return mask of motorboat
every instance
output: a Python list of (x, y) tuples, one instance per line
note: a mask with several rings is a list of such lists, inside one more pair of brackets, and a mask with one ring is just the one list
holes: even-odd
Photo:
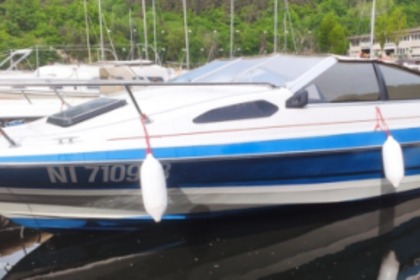
[(262, 208), (310, 204), (327, 204), (370, 199), (418, 190), (420, 183), (420, 73), (389, 62), (333, 56), (276, 55), (271, 56), (217, 60), (187, 73), (168, 83), (152, 84), (144, 90), (133, 90), (133, 81), (118, 81), (127, 90), (126, 94), (98, 98), (30, 123), (1, 129), (0, 150), (0, 214), (14, 222), (31, 228), (47, 230), (86, 229), (130, 229), (157, 222), (166, 223), (170, 220), (200, 219), (251, 211)]

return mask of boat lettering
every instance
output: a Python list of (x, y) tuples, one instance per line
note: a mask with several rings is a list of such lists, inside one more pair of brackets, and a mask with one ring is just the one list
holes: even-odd
[(126, 166), (127, 165), (99, 165), (85, 166), (81, 168), (83, 169), (78, 169), (74, 166), (47, 167), (47, 171), (50, 182), (54, 184), (60, 183), (62, 184), (83, 182), (82, 178), (87, 178), (89, 183), (101, 182), (106, 183), (118, 183), (126, 181), (131, 182), (139, 182), (139, 166), (135, 164), (130, 165)]
[(165, 177), (167, 180), (170, 175), (171, 165), (170, 163), (169, 163), (162, 163), (162, 167), (164, 172)]
[[(100, 182), (107, 183), (119, 183), (127, 181), (130, 182), (139, 182), (139, 165), (135, 164), (127, 165), (117, 164), (115, 165), (90, 165), (79, 168), (72, 166), (47, 167), (47, 171), (49, 180), (52, 184), (56, 184), (79, 183), (87, 180), (90, 183)], [(170, 174), (171, 164), (167, 163), (163, 163), (162, 165), (166, 179)]]
[(73, 166), (66, 167), (62, 166), (58, 167), (47, 167), (48, 176), (51, 183), (78, 183), (75, 167)]
[(99, 165), (91, 166), (87, 166), (84, 168), (90, 172), (88, 180), (89, 183), (99, 182), (98, 181), (107, 183), (110, 182), (118, 183), (123, 181), (136, 182), (139, 180), (139, 169), (138, 165), (132, 164), (134, 165), (109, 165), (97, 166)]

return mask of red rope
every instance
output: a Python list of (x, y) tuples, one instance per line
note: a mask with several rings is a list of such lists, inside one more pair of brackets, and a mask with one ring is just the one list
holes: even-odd
[(391, 134), (388, 126), (385, 120), (379, 107), (376, 107), (376, 122), (375, 131), (377, 130), (381, 130), (388, 136), (392, 135)]
[(147, 127), (146, 126), (147, 116), (143, 114), (140, 117), (141, 125), (142, 123), (143, 131), (145, 136), (146, 146), (146, 155), (151, 154), (152, 154), (152, 150), (150, 141), (150, 137), (148, 133)]

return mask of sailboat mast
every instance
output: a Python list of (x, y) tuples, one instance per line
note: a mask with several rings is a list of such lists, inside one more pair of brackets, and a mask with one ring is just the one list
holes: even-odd
[(373, 0), (372, 4), (371, 19), (371, 26), (370, 43), (370, 58), (373, 58), (374, 56), (373, 50), (374, 46), (374, 42), (375, 24), (375, 16), (376, 4), (376, 0)]
[(230, 58), (234, 57), (233, 56), (233, 46), (234, 34), (233, 30), (234, 24), (234, 0), (231, 0), (230, 7), (231, 5), (230, 26)]
[(129, 19), (130, 37), (130, 50), (129, 57), (130, 59), (134, 59), (134, 40), (132, 19), (132, 15), (131, 8), (129, 10)]
[(278, 0), (275, 0), (274, 5), (274, 42), (273, 53), (277, 53), (277, 42), (278, 24)]
[[(285, 24), (287, 33), (286, 35), (290, 32), (291, 37), (292, 41), (295, 51), (296, 53), (297, 51), (297, 47), (295, 38), (294, 33), (293, 22), (290, 13), (288, 4), (288, 0), (285, 0), (285, 10), (286, 22)], [(288, 20), (289, 28), (291, 29), (287, 30), (287, 19)]]
[(157, 42), (156, 25), (156, 7), (155, 0), (152, 1), (153, 17), (153, 34), (154, 42), (155, 60), (156, 65), (158, 63), (158, 59)]
[(190, 62), (189, 45), (189, 32), (188, 28), (187, 15), (186, 0), (183, 0), (183, 4), (184, 22), (185, 35), (186, 53), (186, 59), (187, 69), (190, 69)]
[(145, 57), (147, 61), (149, 59), (148, 50), (148, 43), (147, 26), (146, 9), (145, 0), (142, 0), (143, 18), (144, 31), (145, 45)]
[(87, 5), (86, 0), (84, 0), (84, 8), (86, 32), (86, 37), (88, 53), (88, 62), (89, 64), (92, 63), (91, 55), (90, 40), (89, 28), (88, 19)]
[(102, 25), (102, 19), (101, 4), (101, 0), (98, 0), (98, 9), (99, 19), (100, 37), (100, 55), (101, 61), (103, 61), (105, 60), (104, 47), (103, 28)]
[[(287, 53), (287, 42), (288, 44), (287, 40), (288, 39), (287, 37), (288, 33), (287, 26), (287, 22), (286, 5), (285, 8), (283, 17), (284, 39), (284, 43), (283, 52), (286, 53)], [(285, 2), (286, 4), (286, 1)]]

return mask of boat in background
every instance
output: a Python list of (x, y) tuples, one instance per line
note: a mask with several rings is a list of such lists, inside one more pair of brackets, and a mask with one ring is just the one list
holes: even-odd
[(420, 64), (409, 63), (405, 62), (407, 63), (403, 63), (403, 67), (404, 66), (408, 68), (413, 70), (420, 71)]
[(325, 204), (370, 199), (418, 190), (420, 186), (420, 74), (398, 65), (377, 60), (355, 59), (332, 56), (273, 55), (261, 57), (218, 60), (191, 71), (169, 83), (147, 84), (140, 90), (134, 90), (135, 82), (122, 80), (110, 85), (124, 86), (128, 94), (98, 98), (30, 123), (2, 129), (0, 141), (0, 214), (16, 223), (32, 228), (50, 230), (81, 229), (121, 229), (134, 228), (157, 221), (164, 223), (169, 221), (211, 217), (268, 207), (308, 204)]
[(28, 73), (27, 71), (19, 70), (17, 69), (19, 64), (23, 61), (29, 57), (32, 52), (32, 49), (28, 48), (30, 49), (20, 49), (12, 51), (10, 51), (7, 55), (0, 63), (0, 68), (6, 67), (8, 67), (3, 70), (0, 71), (1, 76), (2, 75), (22, 73)]
[[(57, 93), (64, 97), (97, 97), (101, 95), (107, 95), (119, 92), (124, 89), (120, 87), (113, 88), (111, 87), (102, 88), (93, 84), (99, 80), (137, 80), (146, 83), (150, 83), (165, 82), (176, 77), (175, 70), (154, 64), (150, 61), (144, 60), (134, 60), (132, 61), (106, 61), (93, 64), (52, 64), (39, 67), (33, 72), (16, 72), (11, 71), (7, 76), (0, 76), (0, 79), (4, 79), (11, 80), (15, 82), (13, 86), (6, 85), (0, 86), (0, 99), (30, 99), (44, 97), (49, 98)], [(49, 86), (26, 86), (24, 82), (28, 80), (43, 81), (47, 84), (52, 81), (85, 81), (87, 85), (71, 86), (57, 86), (53, 87)], [(89, 82), (93, 83), (90, 86)]]
[[(52, 64), (39, 67), (34, 72), (10, 70), (0, 74), (0, 79), (8, 83), (0, 86), (0, 126), (6, 126), (19, 124), (41, 118), (63, 110), (70, 107), (101, 96), (110, 96), (124, 92), (124, 86), (101, 86), (97, 81), (110, 81), (117, 80), (138, 81), (138, 90), (143, 83), (157, 83), (166, 82), (176, 76), (175, 70), (157, 65), (147, 60), (135, 60), (131, 61), (106, 61), (93, 64)], [(73, 81), (82, 83), (64, 86), (56, 84), (61, 81), (66, 82)], [(44, 82), (44, 86), (34, 86), (26, 85), (31, 81), (38, 84)], [(55, 86), (50, 84), (55, 81)], [(15, 63), (22, 61), (18, 59)]]

